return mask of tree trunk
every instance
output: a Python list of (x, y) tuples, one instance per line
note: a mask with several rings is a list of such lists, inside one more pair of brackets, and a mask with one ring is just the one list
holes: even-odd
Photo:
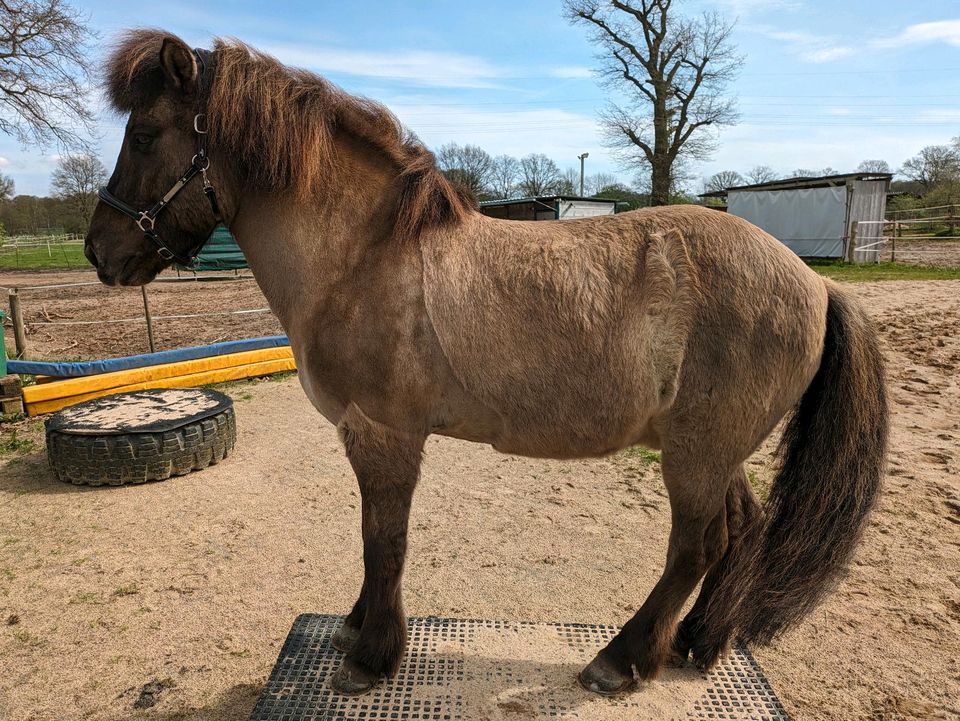
[(657, 159), (652, 165), (650, 206), (661, 206), (670, 204), (670, 192), (672, 183), (671, 172), (671, 167), (667, 159)]

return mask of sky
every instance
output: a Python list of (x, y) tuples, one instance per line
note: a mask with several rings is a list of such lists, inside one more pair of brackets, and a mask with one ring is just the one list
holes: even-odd
[[(596, 115), (614, 95), (598, 86), (593, 71), (599, 64), (584, 28), (565, 21), (560, 0), (464, 2), (460, 0), (315, 2), (191, 2), (167, 0), (160, 2), (74, 2), (87, 16), (96, 35), (89, 48), (100, 68), (113, 38), (123, 29), (148, 25), (175, 32), (193, 46), (209, 47), (213, 36), (233, 36), (271, 53), (287, 64), (313, 69), (348, 90), (383, 102), (432, 149), (449, 142), (477, 144), (493, 155), (546, 153), (562, 168), (578, 166), (577, 156), (587, 151), (586, 174), (606, 172), (632, 183), (636, 173), (620, 168), (614, 154), (603, 146)], [(719, 133), (719, 147), (711, 160), (695, 164), (691, 190), (701, 191), (701, 179), (721, 170), (746, 171), (756, 165), (768, 165), (784, 175), (797, 168), (852, 170), (864, 159), (885, 159), (894, 169), (926, 145), (946, 143), (960, 132), (960, 0), (675, 0), (677, 9), (689, 14), (716, 9), (737, 22), (732, 40), (746, 59), (739, 77), (728, 87), (742, 114), (740, 123)], [(11, 138), (0, 135), (0, 172), (15, 178), (17, 193), (47, 195), (58, 148), (24, 148)], [(99, 124), (99, 154), (108, 170), (112, 170), (126, 120), (102, 109)]]

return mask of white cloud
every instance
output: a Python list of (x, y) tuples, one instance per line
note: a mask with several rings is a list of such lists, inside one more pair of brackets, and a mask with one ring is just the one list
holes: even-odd
[(556, 67), (549, 71), (549, 74), (554, 77), (561, 78), (592, 78), (592, 73), (590, 69), (585, 67), (571, 66), (564, 66), (562, 67)]
[(798, 31), (782, 31), (767, 27), (759, 27), (759, 31), (771, 38), (788, 44), (790, 48), (801, 60), (811, 63), (820, 63), (829, 62), (853, 54), (856, 49), (838, 43), (837, 37)]
[(10, 163), (9, 159), (5, 157), (0, 156), (0, 167), (4, 167), (9, 165)]
[(960, 19), (953, 19), (915, 24), (907, 27), (900, 34), (887, 38), (882, 38), (872, 41), (871, 46), (879, 48), (897, 48), (913, 45), (943, 42), (956, 47), (960, 47)]
[(264, 51), (274, 55), (284, 63), (328, 73), (337, 73), (361, 77), (385, 79), (421, 86), (457, 88), (496, 88), (495, 80), (505, 77), (507, 73), (478, 57), (443, 52), (425, 51), (376, 52), (306, 47), (290, 44), (279, 44), (261, 47)]

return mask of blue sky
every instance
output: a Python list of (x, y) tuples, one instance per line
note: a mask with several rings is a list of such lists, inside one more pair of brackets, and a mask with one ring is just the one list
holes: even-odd
[[(595, 117), (608, 95), (597, 87), (590, 71), (597, 64), (583, 29), (563, 20), (560, 1), (466, 3), (461, 0), (409, 2), (192, 2), (169, 0), (157, 3), (78, 2), (100, 35), (91, 50), (100, 60), (111, 38), (123, 28), (148, 25), (175, 31), (193, 45), (208, 46), (211, 36), (234, 36), (268, 51), (287, 63), (313, 69), (349, 90), (383, 101), (433, 149), (450, 141), (478, 144), (492, 154), (545, 152), (562, 167), (576, 167), (578, 154), (588, 151), (587, 172), (614, 172), (629, 182), (634, 174), (618, 169), (614, 157), (603, 148)], [(740, 78), (730, 86), (742, 113), (741, 123), (720, 133), (720, 147), (712, 160), (695, 166), (698, 178), (726, 168), (743, 172), (761, 163), (785, 173), (796, 168), (851, 170), (864, 158), (883, 158), (895, 168), (926, 145), (944, 143), (960, 132), (960, 2), (955, 0), (676, 0), (689, 13), (714, 8), (738, 19), (734, 39), (746, 59)], [(57, 149), (23, 149), (12, 139), (0, 135), (0, 171), (15, 178), (18, 193), (47, 194)], [(101, 155), (108, 170), (113, 167), (124, 120), (105, 112), (101, 121)]]

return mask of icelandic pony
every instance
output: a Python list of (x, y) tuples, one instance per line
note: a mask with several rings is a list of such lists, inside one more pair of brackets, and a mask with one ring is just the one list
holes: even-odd
[[(341, 693), (362, 693), (398, 669), (407, 636), (400, 589), (410, 507), (426, 438), (435, 433), (488, 444), (503, 452), (554, 458), (602, 456), (638, 443), (660, 450), (673, 519), (663, 577), (633, 618), (579, 675), (583, 686), (601, 694), (617, 694), (654, 675), (671, 652), (710, 667), (734, 639), (765, 643), (802, 618), (837, 581), (855, 547), (882, 481), (888, 424), (882, 359), (873, 326), (851, 294), (815, 274), (781, 243), (740, 218), (694, 206), (654, 208), (598, 218), (542, 222), (505, 222), (480, 215), (470, 195), (443, 176), (430, 153), (379, 104), (349, 95), (316, 75), (289, 68), (237, 41), (216, 41), (213, 51), (194, 51), (172, 34), (142, 29), (124, 35), (108, 63), (107, 93), (115, 109), (130, 116), (116, 167), (90, 225), (85, 252), (106, 284), (141, 285), (208, 237), (220, 214), (242, 248), (259, 285), (290, 338), (304, 391), (320, 413), (337, 426), (362, 494), (363, 586), (334, 643), (347, 653), (330, 683)], [(781, 464), (768, 500), (761, 506), (747, 481), (743, 463), (786, 415)], [(681, 607), (702, 580), (699, 597), (683, 619)], [(179, 183), (187, 163), (205, 180)]]

